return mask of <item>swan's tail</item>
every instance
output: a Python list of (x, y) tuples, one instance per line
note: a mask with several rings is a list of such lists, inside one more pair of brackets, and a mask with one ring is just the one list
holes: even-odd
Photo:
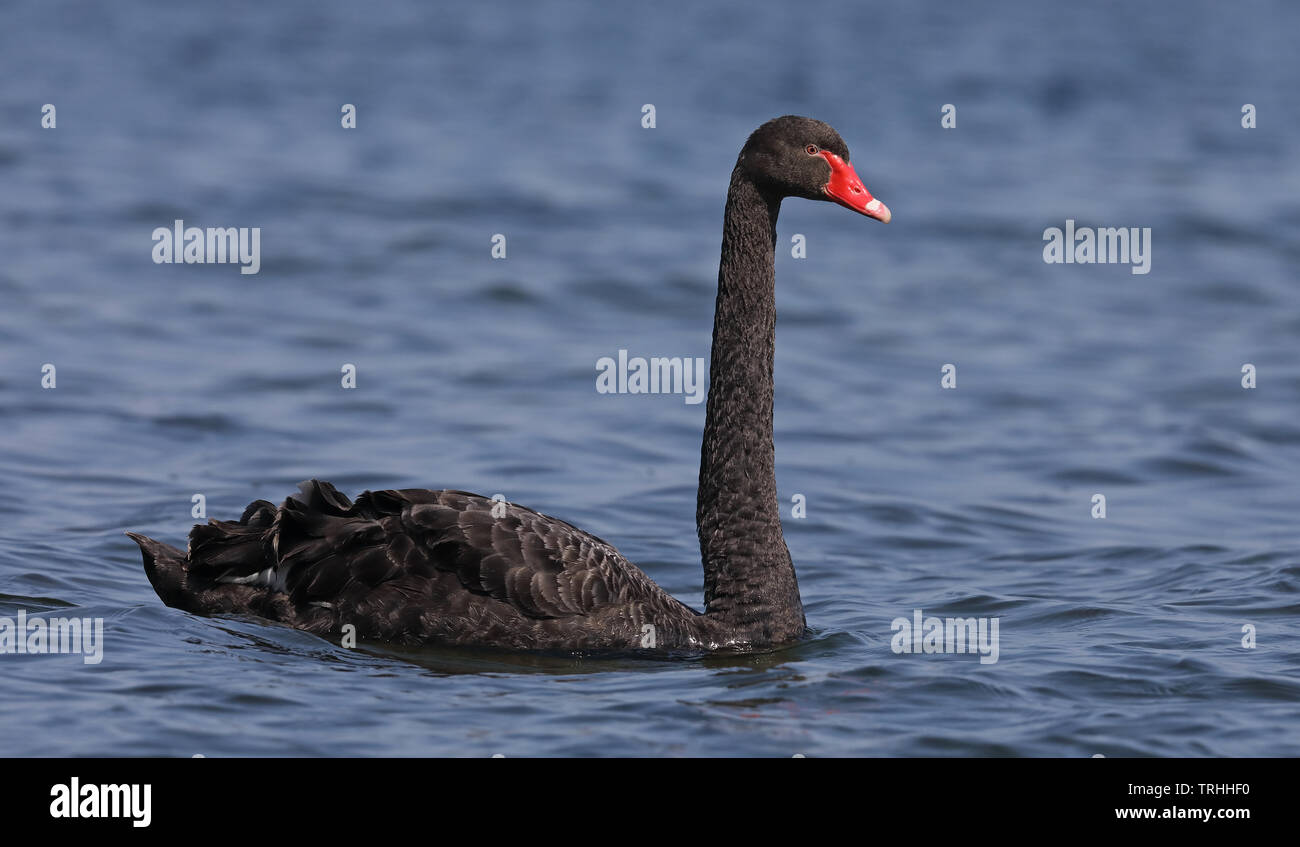
[[(275, 507), (267, 501), (261, 500), (251, 503), (238, 522), (212, 520), (206, 525), (195, 525), (190, 533), (188, 553), (135, 532), (126, 532), (141, 548), (146, 576), (165, 605), (201, 614), (218, 614), (251, 610), (266, 617), (283, 617), (283, 601), (275, 597), (284, 586), (276, 583), (279, 537), (282, 522)], [(285, 512), (292, 505), (302, 505), (291, 499), (286, 502)]]
[(138, 544), (142, 552), (145, 571), (150, 582), (159, 596), (168, 606), (183, 607), (187, 605), (185, 599), (188, 594), (188, 556), (180, 550), (137, 533), (129, 531), (125, 533)]

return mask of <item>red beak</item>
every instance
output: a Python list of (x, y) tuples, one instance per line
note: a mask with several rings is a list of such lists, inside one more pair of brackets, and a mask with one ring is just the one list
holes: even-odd
[(873, 198), (849, 163), (830, 151), (823, 150), (819, 152), (830, 164), (832, 173), (830, 179), (823, 189), (824, 193), (837, 203), (858, 213), (877, 219), (884, 223), (889, 223), (892, 217), (889, 209), (881, 202)]

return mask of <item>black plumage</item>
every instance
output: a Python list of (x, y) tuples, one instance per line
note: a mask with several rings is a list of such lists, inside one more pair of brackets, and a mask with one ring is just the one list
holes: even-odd
[(697, 612), (669, 595), (608, 543), (553, 517), (462, 491), (396, 490), (365, 492), (354, 503), (328, 483), (311, 480), (278, 508), (263, 499), (250, 504), (238, 522), (213, 521), (193, 528), (188, 553), (131, 532), (143, 552), (146, 573), (163, 602), (199, 614), (253, 614), (322, 635), (340, 635), (351, 625), (357, 637), (412, 644), (475, 645), (516, 649), (613, 650), (698, 650), (762, 648), (795, 640), (807, 631), (794, 568), (782, 536), (775, 485), (772, 419), (775, 304), (774, 277), (775, 224), (783, 196), (829, 199), (887, 222), (889, 212), (864, 191), (833, 191), (853, 174), (844, 143), (829, 125), (791, 115), (767, 122), (750, 136), (733, 171), (726, 204), (705, 430), (701, 450), (697, 523), (705, 574), (705, 612)]

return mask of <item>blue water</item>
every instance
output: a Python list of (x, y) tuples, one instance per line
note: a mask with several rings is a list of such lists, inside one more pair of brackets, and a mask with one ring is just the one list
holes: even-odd
[[(1292, 3), (923, 3), (412, 3), (8, 4), (0, 31), (0, 613), (104, 618), (103, 662), (72, 655), (0, 655), (0, 755), (1004, 755), (1300, 755), (1300, 365), (1295, 354), (1300, 325), (1300, 113), (1294, 104), (1300, 7)], [(787, 112), (821, 117), (842, 132), (864, 183), (894, 211), (888, 228), (827, 204), (787, 201), (779, 221), (776, 456), (787, 533), (814, 638), (773, 654), (678, 661), (536, 658), (337, 644), (257, 620), (204, 619), (164, 607), (149, 587), (127, 527), (182, 546), (197, 493), (212, 517), (233, 518), (256, 497), (279, 501), (312, 475), (344, 488), (452, 487), (505, 496), (604, 536), (684, 602), (702, 603), (693, 500), (704, 408), (674, 395), (598, 395), (595, 362), (604, 355), (708, 356), (724, 189), (739, 146), (759, 122)], [(188, 225), (261, 227), (262, 269), (152, 263), (151, 231), (180, 217)], [(1084, 226), (1151, 227), (1152, 269), (1042, 262), (1043, 231), (1069, 218)], [(999, 619), (1000, 658), (893, 653), (891, 622), (914, 613)], [(357, 105), (358, 129), (340, 129), (341, 104)], [(357, 389), (340, 388), (343, 363), (357, 365)], [(42, 104), (57, 106), (57, 128), (40, 128)], [(957, 366), (957, 389), (940, 388), (942, 365)], [(807, 236), (807, 258), (790, 256), (792, 234)], [(1242, 129), (1242, 104), (1256, 106), (1258, 128)], [(1240, 386), (1244, 363), (1257, 366), (1257, 389)], [(507, 236), (507, 259), (490, 257), (496, 233)], [(43, 364), (57, 366), (56, 388), (41, 388)], [(642, 105), (656, 106), (656, 128), (641, 128)], [(956, 129), (939, 124), (947, 103), (956, 105)]]

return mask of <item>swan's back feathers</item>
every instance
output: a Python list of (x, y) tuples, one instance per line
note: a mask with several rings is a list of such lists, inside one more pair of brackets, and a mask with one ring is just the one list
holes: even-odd
[(513, 647), (632, 648), (643, 646), (646, 624), (654, 625), (656, 638), (687, 642), (697, 614), (667, 594), (604, 541), (565, 522), (515, 505), (461, 491), (393, 490), (362, 493), (354, 503), (327, 482), (311, 480), (277, 509), (265, 500), (252, 503), (238, 522), (211, 521), (192, 530), (181, 590), (159, 595), (171, 605), (203, 613), (251, 612), (323, 634), (354, 625), (359, 636), (409, 642), (459, 643)]

